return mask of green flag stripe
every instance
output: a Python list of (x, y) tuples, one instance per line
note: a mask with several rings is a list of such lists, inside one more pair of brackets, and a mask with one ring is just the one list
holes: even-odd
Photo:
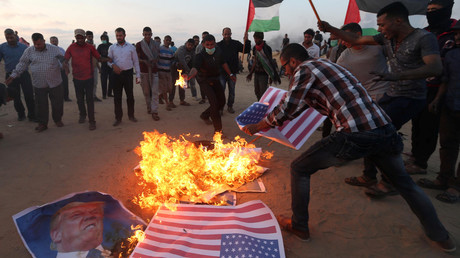
[(248, 31), (252, 31), (263, 32), (280, 30), (280, 27), (279, 16), (275, 16), (270, 20), (260, 20), (254, 19), (251, 24)]

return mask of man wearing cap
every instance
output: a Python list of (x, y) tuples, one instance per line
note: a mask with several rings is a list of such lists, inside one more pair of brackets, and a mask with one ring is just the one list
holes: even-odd
[(71, 202), (58, 210), (51, 218), (50, 226), (51, 248), (58, 252), (56, 258), (67, 257), (107, 257), (111, 254), (110, 251), (104, 249), (101, 245), (103, 241), (104, 202)]
[[(94, 101), (93, 96), (94, 76), (93, 57), (100, 61), (101, 57), (93, 45), (85, 42), (86, 36), (85, 31), (81, 29), (75, 29), (75, 36), (76, 42), (69, 46), (65, 54), (65, 59), (64, 66), (67, 73), (69, 72), (68, 63), (71, 58), (72, 60), (72, 71), (79, 112), (79, 123), (84, 123), (88, 114), (89, 120), (89, 130), (96, 130), (96, 124), (94, 114)], [(85, 95), (86, 99), (87, 111), (85, 105)]]
[(34, 88), (35, 96), (37, 120), (39, 124), (35, 129), (38, 132), (43, 132), (48, 128), (49, 110), (48, 98), (50, 98), (52, 110), (52, 117), (57, 127), (64, 127), (62, 120), (63, 112), (63, 91), (59, 60), (63, 60), (64, 58), (58, 47), (50, 44), (46, 44), (43, 35), (35, 32), (32, 36), (33, 46), (26, 49), (15, 68), (5, 82), (7, 85), (29, 68), (32, 76), (32, 84)]
[[(24, 105), (21, 100), (21, 88), (24, 95), (25, 100), (28, 112), (28, 117), (30, 121), (36, 121), (34, 94), (30, 75), (28, 71), (26, 70), (15, 79), (9, 86), (9, 88), (13, 88), (16, 93), (13, 97), (14, 99), (14, 107), (18, 115), (18, 121), (22, 121), (26, 118)], [(27, 46), (21, 43), (19, 43), (15, 33), (12, 29), (6, 29), (4, 33), (7, 42), (0, 45), (0, 61), (4, 58), (6, 77), (4, 78), (8, 78), (18, 63)]]
[(115, 31), (117, 43), (110, 46), (108, 57), (113, 61), (108, 63), (113, 69), (112, 78), (114, 81), (114, 92), (115, 120), (112, 126), (117, 126), (121, 124), (123, 115), (122, 104), (122, 93), (124, 88), (127, 98), (127, 104), (129, 121), (136, 122), (138, 121), (134, 116), (134, 106), (133, 83), (133, 68), (135, 68), (136, 74), (136, 84), (140, 84), (140, 70), (138, 58), (136, 50), (134, 46), (125, 40), (126, 34), (125, 30), (119, 26)]

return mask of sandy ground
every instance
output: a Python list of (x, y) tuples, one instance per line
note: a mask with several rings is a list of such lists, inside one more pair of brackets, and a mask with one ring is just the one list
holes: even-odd
[[(19, 122), (12, 102), (0, 109), (0, 130), (5, 136), (0, 141), (0, 211), (0, 220), (4, 225), (0, 230), (0, 257), (30, 257), (20, 238), (11, 216), (29, 207), (46, 203), (73, 192), (92, 190), (108, 193), (123, 202), (126, 207), (147, 221), (154, 215), (154, 210), (142, 210), (131, 201), (139, 193), (133, 169), (141, 159), (133, 152), (143, 138), (142, 132), (156, 130), (175, 136), (185, 133), (201, 134), (203, 139), (211, 139), (213, 128), (204, 124), (198, 116), (208, 105), (201, 105), (191, 98), (189, 89), (186, 94), (190, 107), (179, 106), (172, 111), (167, 112), (162, 104), (160, 108), (161, 121), (155, 122), (147, 113), (140, 86), (135, 86), (135, 114), (140, 122), (134, 124), (126, 119), (126, 105), (124, 101), (125, 118), (120, 126), (114, 128), (113, 98), (95, 104), (96, 111), (97, 131), (88, 131), (88, 124), (78, 124), (78, 114), (75, 95), (71, 82), (71, 102), (64, 102), (64, 128), (57, 128), (51, 121), (48, 130), (39, 134), (34, 131), (36, 124), (27, 121)], [(451, 257), (438, 249), (425, 236), (417, 219), (400, 196), (390, 197), (379, 201), (371, 200), (364, 195), (362, 188), (346, 185), (342, 180), (348, 176), (361, 175), (362, 161), (355, 161), (341, 167), (332, 167), (315, 174), (311, 181), (310, 226), (312, 242), (302, 243), (283, 231), (284, 241), (287, 257)], [(268, 193), (237, 194), (238, 204), (260, 198), (277, 214), (290, 215), (290, 186), (289, 165), (293, 158), (299, 155), (321, 137), (321, 132), (315, 132), (300, 151), (296, 151), (276, 143), (268, 147), (269, 140), (259, 139), (255, 144), (274, 153), (273, 159), (263, 164), (271, 169), (262, 177)], [(252, 82), (247, 84), (244, 73), (238, 77), (236, 94), (235, 115), (225, 112), (223, 117), (224, 133), (230, 137), (240, 135), (252, 140), (239, 130), (234, 120), (237, 115), (256, 100)], [(438, 212), (439, 216), (454, 238), (460, 239), (460, 206), (441, 203), (434, 198), (438, 191), (426, 190)], [(430, 160), (428, 177), (435, 177), (440, 162), (437, 151)], [(406, 125), (402, 131), (410, 135), (410, 125)], [(405, 151), (409, 150), (410, 140), (405, 140)], [(286, 89), (288, 82), (285, 77), (281, 87)], [(1, 63), (0, 78), (4, 78), (3, 67)], [(101, 97), (100, 85), (97, 96)]]

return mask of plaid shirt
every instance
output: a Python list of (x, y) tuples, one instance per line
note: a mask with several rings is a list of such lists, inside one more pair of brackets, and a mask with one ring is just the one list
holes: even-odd
[(293, 119), (299, 115), (310, 106), (323, 115), (327, 116), (334, 124), (337, 131), (354, 132), (371, 130), (385, 125), (391, 122), (390, 118), (384, 112), (370, 97), (359, 81), (348, 71), (344, 68), (325, 59), (312, 59), (304, 62), (297, 67), (290, 82), (289, 90), (286, 96), (274, 110), (267, 115), (266, 121), (273, 126), (278, 126), (282, 125), (284, 121)]
[(12, 78), (16, 78), (29, 68), (32, 76), (32, 83), (35, 88), (53, 88), (59, 86), (62, 82), (60, 65), (60, 60), (62, 61), (64, 57), (61, 52), (61, 51), (57, 46), (46, 44), (44, 51), (37, 51), (34, 46), (29, 47), (25, 50), (16, 67), (11, 74)]

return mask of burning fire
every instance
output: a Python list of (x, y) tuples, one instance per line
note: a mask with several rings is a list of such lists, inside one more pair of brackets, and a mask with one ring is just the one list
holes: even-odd
[(145, 232), (143, 231), (143, 227), (140, 225), (135, 226), (135, 228), (132, 224), (131, 229), (132, 231), (133, 229), (133, 235), (127, 239), (123, 239), (115, 249), (115, 252), (109, 257), (116, 257), (120, 258), (127, 257), (131, 254), (138, 243), (142, 242), (145, 238)]
[[(142, 157), (137, 175), (141, 180), (140, 184), (144, 187), (143, 193), (133, 200), (142, 208), (156, 208), (163, 204), (172, 209), (171, 205), (183, 200), (191, 202), (205, 202), (209, 203), (209, 199), (202, 197), (219, 189), (236, 188), (255, 179), (260, 176), (260, 168), (257, 164), (259, 155), (255, 150), (255, 145), (247, 144), (245, 140), (237, 136), (234, 141), (224, 144), (221, 138), (221, 134), (216, 133), (214, 137), (214, 149), (206, 148), (201, 145), (197, 146), (192, 142), (186, 140), (184, 134), (179, 139), (175, 139), (165, 134), (155, 132), (144, 132), (144, 139), (136, 149), (136, 153)], [(274, 155), (265, 151), (262, 156), (268, 160)]]
[(176, 86), (180, 86), (182, 88), (187, 88), (187, 84), (183, 77), (182, 76), (182, 70), (177, 69), (179, 70), (177, 70), (179, 74), (179, 79), (176, 80), (175, 85)]

